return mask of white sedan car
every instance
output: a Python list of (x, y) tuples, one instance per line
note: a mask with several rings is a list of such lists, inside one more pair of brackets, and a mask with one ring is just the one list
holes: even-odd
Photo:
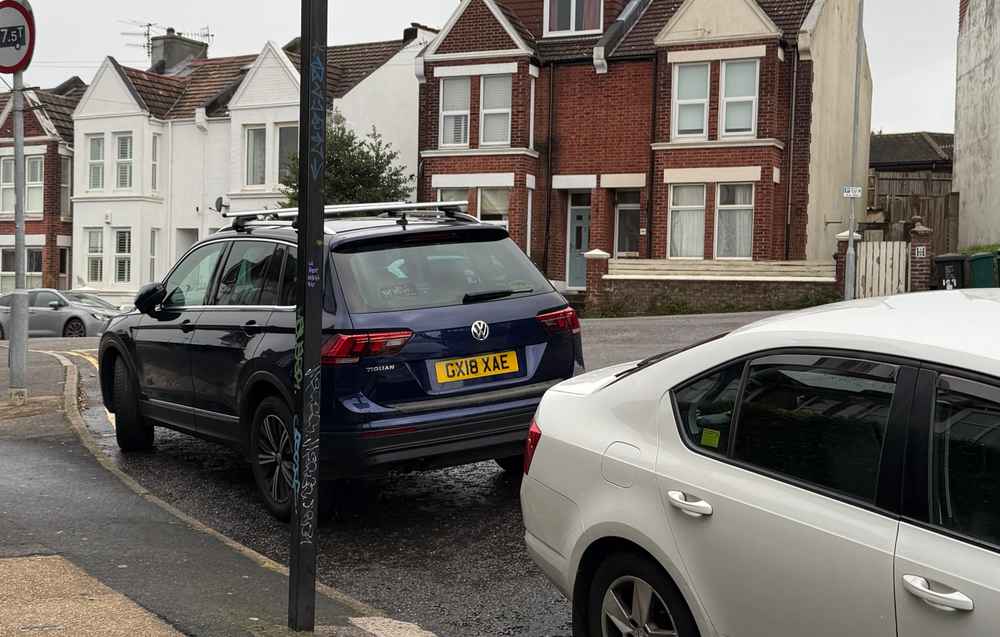
[(769, 319), (688, 349), (580, 376), (551, 390), (540, 404), (528, 443), (521, 494), (528, 550), (546, 574), (573, 603), (574, 635), (594, 637), (713, 636), (738, 637), (984, 637), (1000, 635), (1000, 290), (967, 290), (910, 295), (838, 304)]

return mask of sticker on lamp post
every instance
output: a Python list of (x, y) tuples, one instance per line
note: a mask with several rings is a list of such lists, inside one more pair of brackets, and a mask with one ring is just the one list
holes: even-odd
[(31, 62), (35, 44), (35, 26), (33, 14), (27, 2), (20, 2), (13, 0), (3, 0), (0, 4), (0, 73), (14, 73), (25, 70)]
[(862, 198), (862, 194), (863, 190), (861, 186), (844, 186), (842, 191), (843, 195), (843, 198), (852, 199), (858, 199)]

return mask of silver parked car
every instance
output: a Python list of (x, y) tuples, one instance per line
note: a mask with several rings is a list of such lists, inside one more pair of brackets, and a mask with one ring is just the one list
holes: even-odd
[[(73, 337), (96, 336), (102, 334), (109, 319), (121, 312), (119, 308), (90, 293), (39, 288), (28, 290), (29, 320), (29, 336), (38, 337)], [(10, 330), (12, 295), (0, 296), (0, 338), (7, 338)]]

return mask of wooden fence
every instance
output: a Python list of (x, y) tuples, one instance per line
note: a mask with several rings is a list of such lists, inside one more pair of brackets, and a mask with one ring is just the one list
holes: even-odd
[(939, 255), (958, 251), (959, 194), (952, 192), (952, 178), (950, 174), (927, 171), (915, 172), (872, 172), (869, 178), (868, 202), (870, 211), (883, 213), (887, 227), (882, 239), (893, 241), (903, 241), (908, 239), (908, 224), (915, 215), (921, 217), (923, 224), (933, 230), (932, 243), (935, 254)]
[(857, 257), (856, 298), (879, 297), (909, 292), (909, 266), (910, 244), (905, 241), (862, 241), (857, 244)]

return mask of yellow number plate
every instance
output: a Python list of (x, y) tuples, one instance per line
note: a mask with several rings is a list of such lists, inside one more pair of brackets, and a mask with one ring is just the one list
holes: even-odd
[(508, 352), (494, 353), (458, 359), (436, 362), (435, 369), (438, 383), (446, 383), (513, 373), (519, 371), (519, 366), (516, 352), (510, 351)]

